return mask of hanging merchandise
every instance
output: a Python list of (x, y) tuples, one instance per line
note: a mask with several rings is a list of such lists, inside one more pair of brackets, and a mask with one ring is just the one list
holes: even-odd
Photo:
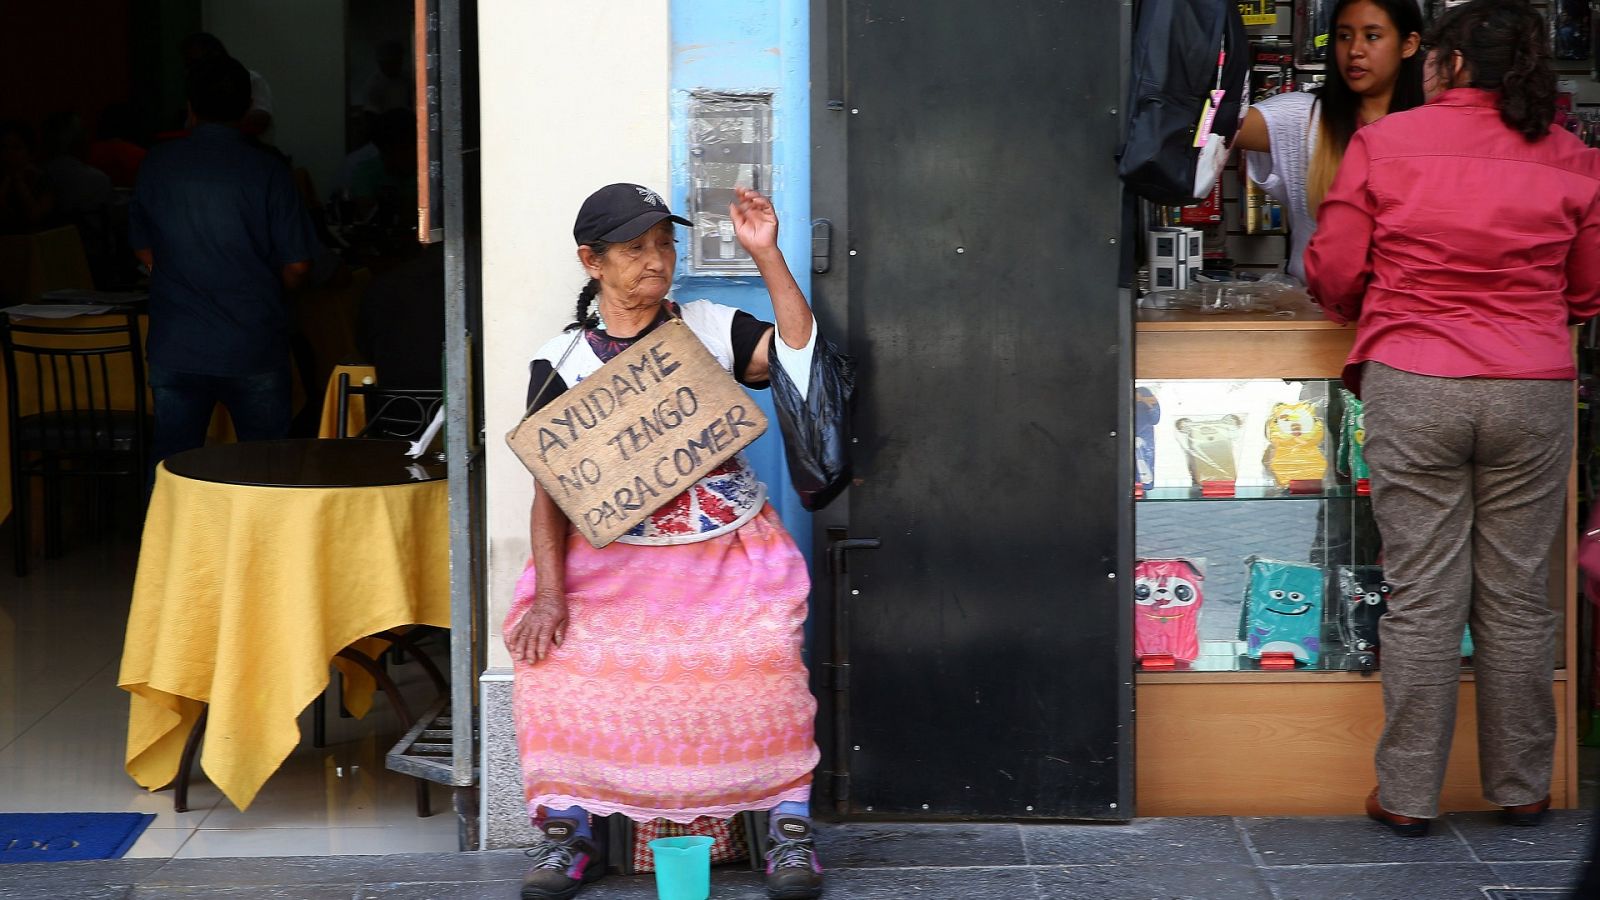
[(1248, 578), (1241, 618), (1240, 638), (1246, 641), (1248, 657), (1261, 661), (1265, 655), (1286, 655), (1296, 662), (1314, 666), (1319, 662), (1321, 650), (1321, 631), (1325, 577), (1324, 570), (1318, 566), (1251, 557), (1247, 560)]
[(1329, 59), (1331, 47), (1331, 16), (1336, 0), (1295, 0), (1293, 31), (1297, 69), (1324, 69)]
[(1336, 459), (1336, 468), (1341, 475), (1348, 477), (1360, 495), (1370, 494), (1370, 471), (1364, 456), (1366, 433), (1364, 425), (1364, 403), (1347, 389), (1341, 387), (1339, 391), (1342, 407), (1340, 433)]
[(1203, 560), (1177, 559), (1140, 559), (1135, 566), (1135, 604), (1134, 653), (1137, 660), (1150, 660), (1171, 656), (1172, 660), (1189, 662), (1199, 658), (1198, 621), (1203, 602)]
[(1178, 443), (1187, 456), (1191, 476), (1195, 483), (1203, 486), (1208, 483), (1232, 483), (1237, 481), (1236, 448), (1244, 420), (1240, 415), (1229, 414), (1220, 416), (1188, 417), (1177, 420), (1174, 425)]
[(1155, 465), (1156, 453), (1155, 426), (1159, 423), (1161, 415), (1160, 403), (1153, 391), (1146, 387), (1137, 387), (1135, 391), (1134, 444), (1136, 482), (1143, 490), (1152, 490), (1155, 485)]
[(1248, 104), (1246, 94), (1250, 64), (1247, 37), (1235, 0), (1147, 0), (1142, 5), (1133, 41), (1128, 127), (1118, 161), (1118, 175), (1133, 194), (1164, 206), (1190, 205), (1210, 193), (1226, 161), (1229, 143), (1239, 128)]
[(1591, 19), (1590, 0), (1551, 0), (1546, 16), (1549, 23), (1551, 45), (1555, 59), (1574, 61), (1591, 59)]
[(1279, 487), (1289, 488), (1297, 482), (1315, 482), (1318, 490), (1326, 477), (1327, 459), (1322, 449), (1326, 430), (1318, 401), (1274, 404), (1266, 424), (1267, 449), (1264, 461)]

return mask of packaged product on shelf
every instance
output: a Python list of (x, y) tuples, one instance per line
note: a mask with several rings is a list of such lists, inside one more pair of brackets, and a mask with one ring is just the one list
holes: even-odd
[(1237, 4), (1244, 23), (1247, 27), (1251, 26), (1274, 25), (1277, 19), (1276, 8), (1276, 0), (1238, 0)]
[(1248, 577), (1241, 617), (1240, 638), (1246, 642), (1248, 656), (1259, 661), (1265, 654), (1289, 654), (1297, 662), (1312, 666), (1319, 662), (1321, 651), (1321, 632), (1326, 575), (1320, 566), (1252, 557), (1247, 560)]
[(1151, 490), (1155, 485), (1156, 438), (1154, 429), (1160, 420), (1161, 410), (1159, 400), (1150, 388), (1141, 386), (1135, 390), (1135, 422), (1134, 443), (1136, 482), (1142, 489)]
[(1243, 168), (1239, 173), (1243, 197), (1245, 233), (1250, 234), (1279, 234), (1286, 233), (1286, 219), (1281, 204), (1252, 180)]
[(1294, 68), (1294, 55), (1292, 46), (1277, 39), (1266, 39), (1252, 42), (1251, 90), (1251, 103), (1259, 103), (1277, 94), (1293, 91), (1295, 87)]
[(1238, 480), (1236, 449), (1244, 418), (1234, 414), (1217, 416), (1188, 417), (1177, 420), (1174, 424), (1179, 445), (1187, 457), (1191, 477), (1196, 484), (1221, 482), (1232, 483)]
[(1388, 584), (1384, 581), (1381, 566), (1339, 566), (1337, 572), (1339, 591), (1344, 604), (1339, 619), (1342, 639), (1348, 649), (1359, 651), (1373, 651), (1379, 647), (1379, 620), (1387, 611)]
[[(1391, 590), (1380, 566), (1340, 566), (1337, 570), (1338, 588), (1344, 605), (1339, 618), (1341, 637), (1347, 648), (1358, 651), (1378, 651), (1381, 647), (1379, 622), (1387, 612)], [(1459, 647), (1461, 658), (1472, 658), (1475, 649), (1469, 624), (1464, 630)]]
[(1157, 226), (1148, 230), (1148, 262), (1150, 273), (1150, 287), (1151, 291), (1181, 290), (1187, 288), (1204, 264), (1204, 252), (1203, 235), (1198, 229), (1166, 226)]
[(1364, 424), (1364, 406), (1361, 400), (1342, 386), (1339, 390), (1342, 406), (1340, 433), (1336, 458), (1336, 468), (1341, 475), (1348, 477), (1357, 488), (1359, 493), (1369, 492), (1370, 472), (1364, 458), (1364, 447), (1366, 439)]
[(1218, 179), (1211, 191), (1202, 202), (1191, 206), (1179, 207), (1174, 224), (1180, 226), (1202, 226), (1221, 222), (1223, 215), (1223, 201), (1222, 180)]
[(1266, 423), (1267, 450), (1264, 461), (1279, 488), (1297, 487), (1296, 483), (1315, 482), (1318, 490), (1327, 475), (1327, 459), (1323, 450), (1326, 428), (1322, 413), (1323, 404), (1315, 399), (1290, 403), (1278, 403), (1273, 406)]
[(1200, 656), (1198, 621), (1203, 602), (1204, 560), (1184, 558), (1168, 559), (1140, 559), (1135, 566), (1135, 608), (1134, 653), (1137, 660), (1169, 656), (1178, 661), (1191, 662)]
[(1297, 68), (1324, 68), (1329, 60), (1331, 48), (1331, 13), (1336, 0), (1295, 0), (1293, 29)]

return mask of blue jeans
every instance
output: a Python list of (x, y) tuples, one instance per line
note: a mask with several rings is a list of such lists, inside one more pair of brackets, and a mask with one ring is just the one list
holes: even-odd
[(240, 441), (275, 439), (287, 436), (291, 420), (291, 374), (287, 363), (278, 370), (260, 374), (239, 376), (217, 376), (173, 371), (156, 365), (149, 366), (149, 383), (153, 394), (155, 419), (151, 446), (151, 478), (153, 483), (155, 465), (171, 455), (203, 446), (216, 404), (220, 402), (228, 411)]

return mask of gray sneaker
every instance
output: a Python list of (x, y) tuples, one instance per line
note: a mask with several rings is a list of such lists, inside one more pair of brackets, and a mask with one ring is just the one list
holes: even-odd
[(524, 878), (521, 894), (522, 900), (569, 900), (586, 884), (599, 880), (606, 872), (605, 841), (582, 837), (577, 830), (578, 824), (571, 819), (551, 818), (540, 825), (548, 842), (525, 852), (533, 861), (533, 865)]
[(770, 900), (812, 900), (821, 896), (823, 887), (823, 871), (815, 849), (810, 821), (797, 816), (776, 816), (771, 820), (770, 831), (771, 846), (766, 853), (766, 886)]

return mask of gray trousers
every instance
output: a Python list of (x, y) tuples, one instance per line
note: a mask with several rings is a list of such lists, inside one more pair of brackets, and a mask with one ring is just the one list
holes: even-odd
[(1504, 807), (1537, 802), (1549, 794), (1556, 730), (1552, 677), (1558, 618), (1549, 600), (1547, 566), (1552, 545), (1563, 524), (1574, 427), (1574, 395), (1571, 381), (1454, 379), (1414, 375), (1369, 362), (1363, 369), (1367, 461), (1371, 469), (1374, 514), (1382, 537), (1384, 574), (1392, 589), (1380, 628), (1385, 727), (1376, 752), (1380, 805), (1394, 814), (1428, 818), (1436, 816), (1457, 710), (1461, 635), (1470, 618), (1474, 640), (1480, 764), (1485, 799)]

